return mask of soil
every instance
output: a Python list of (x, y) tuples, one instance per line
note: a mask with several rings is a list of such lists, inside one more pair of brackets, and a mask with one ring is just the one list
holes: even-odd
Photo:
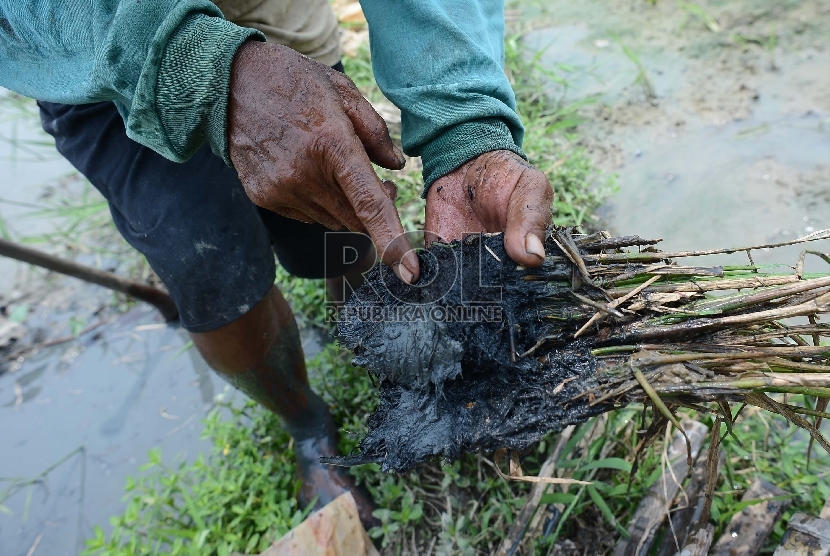
[[(522, 20), (532, 22), (526, 43), (533, 49), (546, 49), (539, 62), (568, 81), (568, 87), (552, 86), (551, 93), (567, 102), (590, 101), (580, 112), (587, 120), (576, 129), (578, 140), (599, 167), (619, 175), (619, 191), (601, 209), (592, 226), (620, 235), (635, 231), (646, 237), (664, 237), (663, 249), (702, 248), (782, 241), (830, 226), (830, 37), (825, 33), (830, 19), (830, 3), (814, 0), (771, 2), (759, 0), (686, 2), (633, 0), (573, 2), (554, 0), (537, 9), (524, 8)], [(655, 95), (649, 98), (638, 74), (646, 77)], [(709, 26), (693, 11), (708, 13)], [(786, 257), (794, 259), (798, 255), (796, 247)], [(759, 262), (773, 262), (760, 255)]]

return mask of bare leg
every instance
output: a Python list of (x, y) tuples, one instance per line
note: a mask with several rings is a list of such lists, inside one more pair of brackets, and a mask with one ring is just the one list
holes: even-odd
[(318, 457), (337, 455), (337, 432), (326, 404), (309, 386), (299, 334), (292, 312), (278, 289), (274, 286), (261, 302), (240, 318), (216, 330), (203, 333), (191, 333), (194, 344), (211, 367), (221, 374), (232, 384), (281, 417), (288, 431), (294, 439), (298, 471), (303, 484), (301, 496), (306, 503), (318, 495), (318, 506), (323, 506), (348, 489), (354, 495), (364, 526), (374, 525), (374, 518), (370, 515), (374, 508), (368, 494), (356, 486), (353, 479), (344, 468), (319, 464)]

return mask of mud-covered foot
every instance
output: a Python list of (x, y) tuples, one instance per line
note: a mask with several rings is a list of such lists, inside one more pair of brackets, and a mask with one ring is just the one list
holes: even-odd
[(346, 468), (319, 463), (319, 457), (327, 457), (338, 455), (336, 432), (325, 436), (307, 439), (295, 442), (295, 451), (299, 477), (302, 483), (299, 499), (300, 504), (305, 507), (316, 497), (315, 510), (322, 508), (347, 490), (351, 492), (355, 500), (361, 522), (367, 531), (372, 527), (381, 525), (379, 520), (372, 515), (375, 507), (370, 495), (363, 487), (359, 487)]

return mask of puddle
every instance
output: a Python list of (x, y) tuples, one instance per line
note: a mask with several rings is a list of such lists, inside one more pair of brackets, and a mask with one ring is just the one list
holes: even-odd
[(76, 341), (45, 349), (23, 362), (18, 370), (0, 375), (0, 477), (32, 478), (73, 453), (41, 482), (16, 492), (5, 504), (12, 514), (0, 513), (0, 545), (7, 554), (25, 554), (42, 533), (37, 554), (70, 554), (91, 534), (96, 523), (107, 527), (109, 517), (121, 511), (126, 476), (137, 474), (151, 448), (159, 445), (168, 464), (176, 457), (191, 459), (210, 448), (208, 442), (200, 439), (201, 420), (225, 387), (193, 349), (184, 351), (188, 339), (182, 330), (165, 325), (154, 310), (141, 306)]
[[(93, 534), (95, 524), (109, 531), (109, 517), (122, 512), (125, 478), (138, 475), (151, 447), (160, 446), (165, 463), (192, 460), (200, 453), (210, 453), (210, 441), (201, 439), (202, 419), (213, 406), (217, 394), (228, 400), (242, 396), (211, 371), (195, 349), (188, 349), (188, 336), (182, 329), (166, 325), (156, 311), (142, 305), (74, 341), (41, 350), (0, 376), (0, 477), (30, 479), (72, 454), (37, 484), (19, 491), (4, 503), (12, 514), (0, 513), (0, 547), (3, 554), (25, 554), (40, 535), (37, 554), (68, 554)], [(331, 339), (319, 330), (302, 330), (301, 338), (307, 357), (314, 357)], [(41, 326), (52, 320), (63, 323), (80, 309), (69, 313), (43, 314), (36, 308), (26, 325)], [(83, 285), (76, 295), (88, 299), (100, 294), (101, 289)], [(0, 493), (11, 484), (7, 481), (0, 484)]]

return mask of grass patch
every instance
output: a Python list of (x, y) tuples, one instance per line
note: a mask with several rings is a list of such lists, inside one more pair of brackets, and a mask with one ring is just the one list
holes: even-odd
[[(206, 419), (204, 435), (213, 442), (212, 454), (191, 464), (163, 465), (159, 451), (152, 451), (141, 478), (129, 480), (126, 487), (127, 510), (112, 519), (113, 532), (107, 536), (100, 527), (87, 543), (86, 555), (115, 556), (162, 554), (181, 556), (261, 551), (305, 517), (293, 498), (298, 491), (290, 440), (274, 415), (249, 401), (242, 405), (215, 408)], [(488, 456), (468, 454), (452, 465), (429, 464), (402, 476), (381, 474), (376, 464), (353, 468), (352, 473), (367, 487), (377, 503), (381, 526), (369, 532), (390, 555), (417, 548), (424, 553), (431, 547), (439, 554), (492, 554), (521, 508), (529, 486), (499, 479)], [(527, 547), (532, 554), (545, 554), (566, 538), (588, 543), (587, 537), (613, 542), (632, 514), (640, 498), (661, 474), (662, 441), (645, 453), (629, 486), (629, 474), (642, 423), (650, 419), (642, 405), (633, 405), (623, 410), (593, 419), (577, 428), (557, 465), (577, 479), (592, 480), (592, 487), (550, 487), (542, 508), (554, 521), (547, 535), (537, 538)], [(817, 514), (830, 492), (830, 456), (815, 450), (809, 469), (806, 460), (808, 438), (782, 419), (749, 412), (739, 417), (734, 427), (742, 443), (729, 436), (723, 441), (726, 457), (712, 509), (712, 520), (722, 533), (731, 516), (741, 509), (740, 498), (752, 480), (760, 475), (795, 496), (785, 519), (797, 510)], [(349, 365), (350, 353), (331, 345), (309, 363), (313, 385), (328, 402), (341, 429), (341, 450), (349, 452), (366, 429), (366, 419), (377, 401), (368, 374)], [(549, 437), (523, 458), (524, 472), (534, 475), (552, 446)], [(777, 543), (784, 531), (779, 523), (769, 544)], [(556, 519), (555, 504), (564, 508)], [(590, 546), (601, 550), (595, 539)]]

